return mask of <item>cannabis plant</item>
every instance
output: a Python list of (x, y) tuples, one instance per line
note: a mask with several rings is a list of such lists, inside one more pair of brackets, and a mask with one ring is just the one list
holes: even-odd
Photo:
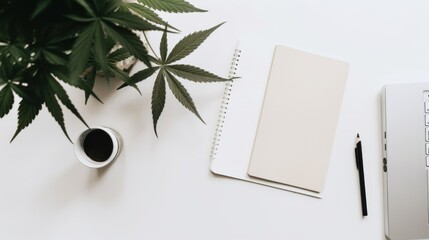
[[(196, 82), (215, 82), (228, 80), (194, 66), (177, 63), (198, 48), (221, 24), (207, 30), (198, 31), (186, 36), (168, 52), (167, 35), (180, 33), (178, 29), (165, 21), (157, 14), (158, 11), (177, 13), (206, 12), (183, 0), (139, 0), (135, 2), (116, 0), (0, 0), (0, 119), (8, 114), (13, 106), (15, 98), (19, 98), (17, 129), (11, 141), (35, 119), (44, 105), (69, 139), (64, 120), (62, 106), (69, 110), (88, 127), (85, 121), (69, 98), (63, 86), (67, 84), (80, 89), (85, 93), (86, 101), (91, 96), (102, 102), (93, 91), (94, 84), (100, 71), (107, 79), (114, 77), (124, 82), (120, 88), (130, 86), (138, 90), (138, 83), (156, 74), (152, 95), (152, 108), (153, 124), (156, 136), (157, 123), (165, 105), (166, 85), (181, 104), (202, 120), (189, 93), (182, 84), (180, 78)], [(142, 41), (147, 31), (163, 31), (160, 43), (159, 55), (149, 46), (149, 52)], [(141, 61), (147, 67), (131, 76), (128, 70), (119, 67), (118, 63), (131, 58)]]

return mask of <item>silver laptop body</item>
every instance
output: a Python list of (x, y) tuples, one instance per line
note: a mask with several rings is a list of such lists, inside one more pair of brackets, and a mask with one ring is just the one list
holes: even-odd
[(397, 84), (385, 86), (382, 92), (383, 158), (385, 234), (388, 239), (396, 240), (415, 239), (429, 239), (428, 196), (429, 136), (429, 83), (421, 83), (409, 84)]

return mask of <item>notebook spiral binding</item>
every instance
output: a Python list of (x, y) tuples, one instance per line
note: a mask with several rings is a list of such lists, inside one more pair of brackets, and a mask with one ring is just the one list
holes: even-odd
[[(221, 109), (219, 115), (217, 124), (215, 132), (214, 141), (211, 152), (210, 157), (211, 159), (215, 159), (216, 157), (221, 138), (222, 134), (223, 125), (225, 121), (228, 106), (231, 93), (233, 85), (233, 81), (231, 81), (226, 83), (224, 94), (221, 105)], [(237, 68), (239, 64), (239, 62), (241, 51), (240, 49), (235, 49), (231, 64), (230, 70), (229, 71), (228, 78), (234, 78), (236, 74)]]

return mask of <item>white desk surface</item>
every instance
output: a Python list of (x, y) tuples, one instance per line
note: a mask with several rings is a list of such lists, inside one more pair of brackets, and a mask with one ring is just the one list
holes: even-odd
[[(101, 85), (96, 88), (106, 104), (101, 105), (93, 101), (83, 109), (83, 94), (73, 90), (71, 97), (89, 124), (115, 127), (124, 137), (125, 146), (119, 159), (107, 169), (99, 171), (88, 169), (76, 160), (72, 146), (47, 111), (43, 110), (31, 126), (23, 131), (13, 143), (8, 144), (16, 126), (16, 104), (12, 113), (0, 121), (0, 239), (39, 239), (43, 240), (94, 239), (160, 240), (167, 239), (272, 239), (383, 239), (382, 177), (381, 152), (380, 91), (384, 83), (429, 81), (429, 3), (425, 1), (348, 1), (334, 0), (322, 1), (238, 0), (234, 1), (224, 0), (213, 1), (193, 0), (193, 4), (210, 12), (183, 15), (163, 14), (169, 21), (186, 33), (211, 27), (223, 21), (228, 22), (215, 32), (195, 54), (183, 61), (197, 65), (224, 76), (227, 74), (232, 52), (237, 40), (246, 36), (262, 36), (293, 47), (349, 61), (351, 66), (323, 199), (316, 199), (288, 192), (212, 175), (209, 171), (209, 155), (223, 91), (223, 84), (186, 84), (200, 112), (207, 124), (203, 124), (175, 100), (170, 93), (167, 97), (167, 104), (159, 122), (159, 140), (153, 133), (150, 106), (150, 96), (153, 80), (139, 84), (144, 96), (139, 96), (132, 88), (111, 94), (111, 88)], [(354, 155), (354, 142), (357, 131), (362, 135), (369, 216), (362, 219), (361, 212), (358, 179)], [(67, 129), (74, 140), (85, 127), (66, 110)], [(170, 47), (180, 38), (170, 37)], [(155, 34), (152, 39), (160, 39)]]

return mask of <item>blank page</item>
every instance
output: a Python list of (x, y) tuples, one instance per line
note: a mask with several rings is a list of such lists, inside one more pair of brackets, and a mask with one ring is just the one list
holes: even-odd
[(227, 104), (223, 103), (221, 111), (225, 114), (219, 118), (218, 126), (219, 136), (216, 136), (212, 152), (212, 158), (210, 169), (213, 173), (238, 179), (294, 192), (320, 198), (322, 194), (288, 185), (283, 184), (249, 176), (248, 171), (252, 151), (264, 98), (264, 95), (268, 80), (275, 48), (275, 43), (262, 40), (256, 40), (254, 37), (250, 40), (240, 41), (236, 49), (240, 51), (239, 61), (231, 67), (236, 68), (236, 75), (241, 78), (233, 81), (230, 91), (225, 91), (224, 102), (227, 98)]
[(322, 192), (325, 181), (332, 149), (349, 67), (347, 63), (294, 49), (282, 46), (276, 46), (257, 131), (252, 153), (248, 174), (254, 177), (260, 178), (318, 192)]

